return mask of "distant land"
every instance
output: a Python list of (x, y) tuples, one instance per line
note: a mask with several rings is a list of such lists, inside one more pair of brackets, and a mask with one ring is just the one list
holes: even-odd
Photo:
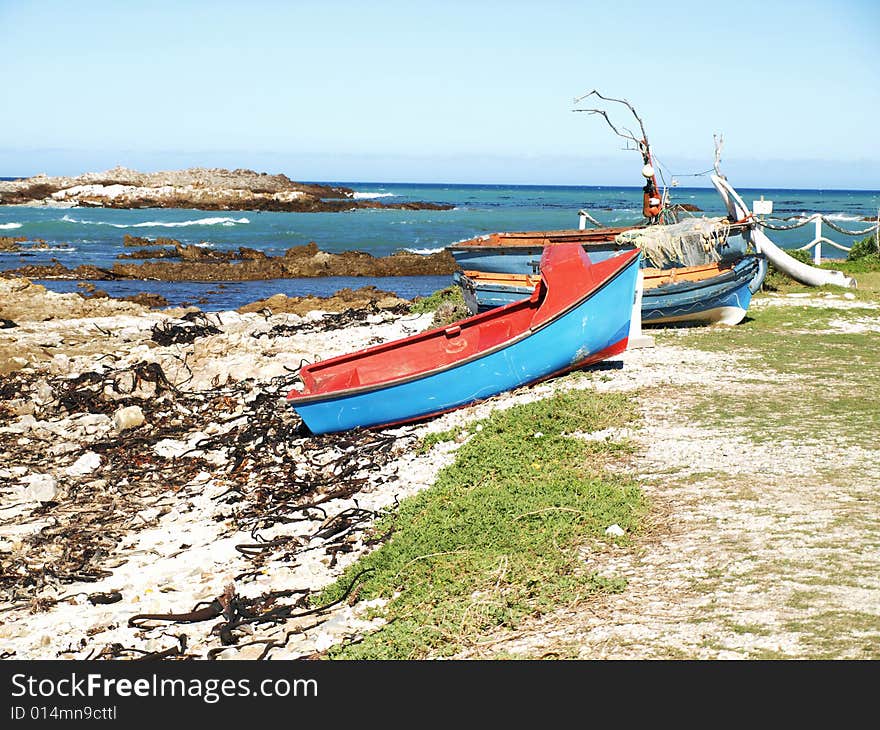
[(144, 173), (122, 167), (117, 167), (104, 172), (88, 173), (74, 177), (52, 177), (41, 175), (25, 178), (3, 178), (0, 182), (0, 205), (113, 208), (122, 209), (153, 208), (194, 208), (206, 210), (252, 210), (306, 212), (327, 212), (351, 210), (358, 208), (381, 208), (446, 210), (453, 206), (427, 202), (408, 202), (388, 203), (361, 199), (348, 187), (296, 182), (282, 174), (261, 173), (246, 169), (192, 168), (184, 170)]

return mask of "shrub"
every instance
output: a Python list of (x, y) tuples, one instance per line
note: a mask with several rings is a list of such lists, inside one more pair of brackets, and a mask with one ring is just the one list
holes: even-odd
[(870, 256), (878, 256), (880, 250), (878, 250), (877, 241), (875, 235), (871, 234), (865, 238), (853, 244), (847, 258), (848, 261), (855, 261)]
[(434, 316), (433, 327), (440, 327), (465, 318), (469, 317), (470, 313), (464, 301), (460, 287), (452, 286), (435, 292), (427, 297), (419, 298), (413, 301), (409, 311), (418, 314), (433, 312)]

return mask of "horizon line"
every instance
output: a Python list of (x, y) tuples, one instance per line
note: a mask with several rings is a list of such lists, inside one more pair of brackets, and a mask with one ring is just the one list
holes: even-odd
[[(458, 182), (454, 181), (420, 182), (409, 180), (325, 180), (309, 179), (295, 180), (291, 179), (294, 183), (344, 186), (359, 185), (441, 186), (468, 187), (513, 187), (597, 189), (610, 188), (630, 190), (641, 190), (644, 186), (636, 185), (604, 184), (545, 183), (507, 182)], [(753, 184), (738, 187), (739, 190), (755, 190), (789, 192), (859, 192), (880, 194), (880, 188), (838, 187), (797, 187), (758, 185)], [(671, 190), (712, 190), (714, 186), (710, 183), (696, 186), (689, 185), (663, 186)], [(36, 176), (0, 176), (0, 181), (17, 181), (30, 179)], [(79, 177), (76, 175), (52, 175), (48, 177)], [(228, 168), (202, 168), (206, 169), (230, 169)], [(270, 175), (287, 173), (264, 173)], [(178, 168), (184, 170), (194, 168)], [(165, 170), (170, 172), (175, 170)]]

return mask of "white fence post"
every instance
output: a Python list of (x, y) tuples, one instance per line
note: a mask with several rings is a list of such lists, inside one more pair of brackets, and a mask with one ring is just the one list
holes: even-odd
[(578, 211), (579, 218), (579, 222), (578, 229), (581, 230), (585, 230), (586, 226), (586, 219), (587, 213), (583, 210)]

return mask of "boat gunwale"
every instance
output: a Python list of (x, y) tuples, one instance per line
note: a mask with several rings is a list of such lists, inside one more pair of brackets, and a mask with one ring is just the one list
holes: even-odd
[[(483, 234), (449, 244), (446, 248), (452, 251), (458, 250), (463, 251), (474, 249), (494, 249), (506, 247), (515, 248), (543, 247), (548, 244), (557, 246), (559, 242), (553, 242), (553, 238), (575, 237), (582, 238), (584, 245), (612, 244), (623, 247), (636, 247), (632, 242), (618, 242), (613, 238), (603, 240), (602, 235), (618, 235), (627, 231), (645, 229), (654, 226), (642, 225), (586, 229), (568, 229), (514, 232), (498, 232)], [(728, 236), (741, 235), (746, 229), (750, 229), (755, 225), (750, 221), (728, 221)], [(578, 241), (566, 241), (572, 243)]]
[[(686, 291), (736, 280), (756, 265), (760, 265), (760, 254), (747, 254), (735, 262), (702, 264), (691, 267), (683, 267), (671, 269), (662, 269), (654, 268), (642, 269), (642, 272), (690, 272), (695, 269), (709, 270), (714, 267), (715, 273), (700, 279), (684, 279), (664, 282), (653, 286), (643, 286), (644, 295), (652, 296), (660, 290), (664, 295), (674, 291)], [(460, 273), (462, 278), (475, 289), (480, 285), (500, 291), (519, 290), (533, 290), (537, 284), (532, 284), (527, 280), (535, 276), (531, 274), (518, 274), (487, 272), (472, 270), (464, 270)], [(657, 278), (662, 275), (652, 273), (644, 278)], [(750, 276), (754, 277), (754, 272), (750, 272)]]
[[(380, 383), (362, 385), (331, 392), (296, 395), (302, 391), (291, 390), (287, 397), (288, 402), (293, 406), (333, 400), (385, 389), (419, 380), (471, 363), (517, 344), (533, 334), (551, 325), (601, 291), (619, 277), (631, 266), (638, 263), (640, 250), (634, 249), (620, 254), (621, 258), (629, 256), (629, 260), (624, 262), (617, 270), (598, 285), (586, 292), (552, 317), (535, 327), (528, 327), (519, 334), (492, 347), (478, 352), (464, 359), (452, 362), (420, 373), (416, 373)], [(507, 307), (516, 307), (528, 304), (529, 300), (524, 299), (466, 319), (485, 318), (485, 315), (496, 314)], [(428, 332), (442, 332), (449, 327), (437, 328)], [(392, 345), (393, 341), (379, 346)]]

